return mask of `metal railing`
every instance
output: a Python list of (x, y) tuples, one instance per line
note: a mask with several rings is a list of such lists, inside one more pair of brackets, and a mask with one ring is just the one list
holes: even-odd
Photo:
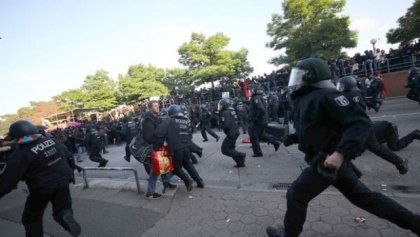
[[(377, 67), (376, 71), (380, 71), (382, 74), (386, 73), (399, 71), (404, 70), (406, 70), (413, 66), (420, 66), (420, 55), (418, 54), (414, 54), (402, 57), (387, 58), (384, 63), (380, 63), (378, 69)], [(366, 77), (369, 73), (371, 73), (370, 69), (365, 62), (361, 65), (361, 68), (359, 65), (359, 70), (355, 71), (353, 74), (359, 76), (359, 77), (364, 76)], [(346, 75), (350, 75), (350, 74), (347, 69), (345, 72)], [(372, 60), (372, 64), (374, 63)], [(374, 67), (373, 64), (372, 67)]]
[(137, 172), (134, 168), (126, 167), (82, 167), (82, 174), (84, 182), (84, 187), (85, 189), (89, 188), (89, 185), (87, 176), (86, 171), (89, 170), (96, 170), (115, 171), (132, 171), (134, 174), (138, 194), (140, 194), (140, 186)]

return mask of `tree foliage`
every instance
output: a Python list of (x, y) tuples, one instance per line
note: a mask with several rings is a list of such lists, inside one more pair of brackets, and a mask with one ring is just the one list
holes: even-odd
[(165, 74), (165, 76), (162, 81), (165, 86), (170, 90), (177, 89), (182, 92), (191, 91), (189, 90), (193, 89), (192, 80), (188, 70), (184, 68), (172, 68), (170, 69), (166, 69)]
[(223, 77), (227, 77), (232, 80), (238, 79), (248, 75), (253, 70), (248, 61), (247, 60), (248, 51), (244, 48), (238, 51), (232, 51), (224, 49), (228, 46), (230, 39), (221, 33), (216, 34), (207, 38), (202, 34), (192, 33), (191, 40), (188, 42), (182, 44), (178, 50), (180, 57), (179, 62), (185, 66), (187, 66), (190, 72), (191, 80), (195, 85), (199, 85), (210, 82), (212, 83), (217, 80)]
[(22, 119), (28, 120), (32, 122), (32, 123), (36, 125), (40, 125), (42, 118), (58, 112), (60, 111), (56, 102), (52, 100), (48, 101), (41, 101), (35, 102), (31, 101), (29, 107), (23, 107), (19, 108), (16, 114), (7, 114), (0, 117), (0, 136), (6, 134), (10, 125), (17, 120)]
[(338, 57), (342, 48), (351, 48), (356, 46), (357, 40), (357, 33), (349, 30), (350, 21), (348, 16), (341, 16), (337, 15), (343, 10), (345, 4), (345, 0), (283, 0), (283, 16), (273, 13), (271, 21), (267, 26), (267, 34), (273, 39), (265, 45), (275, 50), (284, 50), (285, 54), (271, 59), (270, 63), (277, 65), (285, 63), (292, 64), (304, 57), (317, 56), (325, 58)]
[(81, 86), (81, 90), (84, 96), (83, 103), (84, 108), (97, 108), (101, 111), (107, 110), (116, 107), (117, 103), (116, 90), (116, 86), (115, 82), (111, 79), (106, 71), (102, 70), (98, 70), (94, 75), (88, 75)]
[(394, 29), (390, 29), (386, 35), (388, 43), (404, 43), (420, 37), (420, 0), (415, 0), (412, 6), (408, 8), (406, 14), (398, 19), (399, 27)]
[(130, 66), (127, 75), (121, 76), (120, 74), (118, 84), (121, 95), (121, 99), (124, 103), (131, 104), (147, 99), (152, 96), (161, 96), (168, 95), (168, 90), (162, 82), (166, 72), (162, 69), (157, 68), (151, 65), (146, 66), (141, 64)]
[(84, 108), (85, 99), (83, 91), (80, 89), (71, 89), (61, 93), (61, 94), (54, 97), (52, 98), (58, 103), (60, 110), (64, 111), (68, 111), (80, 108)]

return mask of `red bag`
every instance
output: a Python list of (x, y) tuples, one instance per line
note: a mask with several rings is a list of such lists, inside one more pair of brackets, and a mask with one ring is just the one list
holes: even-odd
[(151, 157), (152, 171), (155, 175), (159, 176), (160, 175), (165, 174), (174, 170), (173, 162), (172, 159), (168, 146), (163, 146), (158, 150), (153, 150), (151, 153)]

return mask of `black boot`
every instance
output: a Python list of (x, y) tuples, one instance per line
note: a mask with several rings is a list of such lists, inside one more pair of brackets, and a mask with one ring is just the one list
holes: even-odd
[(418, 140), (420, 140), (420, 131), (416, 129), (416, 130), (412, 132), (414, 138)]
[(104, 161), (100, 163), (99, 163), (98, 167), (105, 167), (107, 165), (108, 161), (109, 160), (106, 160)]
[(200, 188), (204, 188), (204, 183), (201, 179), (196, 182), (197, 183), (197, 187)]
[(403, 175), (407, 173), (408, 171), (408, 161), (407, 159), (403, 159), (400, 164), (396, 165), (396, 167), (401, 175)]
[(280, 146), (280, 142), (276, 141), (277, 142), (273, 143), (273, 145), (275, 149), (275, 151), (279, 151), (278, 150)]
[(245, 160), (246, 154), (244, 153), (240, 153), (240, 156), (239, 156), (234, 160), (238, 163), (234, 166), (237, 168), (245, 167)]
[(191, 191), (193, 188), (193, 184), (192, 186), (193, 182), (193, 181), (189, 179), (186, 183), (185, 181), (185, 184), (187, 191)]
[(170, 183), (164, 183), (163, 186), (162, 194), (163, 193), (167, 192), (165, 191), (169, 189), (171, 190), (175, 189), (177, 186), (177, 185)]
[(80, 235), (81, 233), (81, 227), (79, 223), (75, 221), (75, 220), (72, 213), (70, 212), (68, 212), (63, 215), (63, 221), (67, 227), (66, 230), (74, 237), (76, 237)]
[(283, 228), (278, 228), (271, 226), (270, 226), (266, 228), (266, 232), (269, 237), (287, 237), (285, 233)]

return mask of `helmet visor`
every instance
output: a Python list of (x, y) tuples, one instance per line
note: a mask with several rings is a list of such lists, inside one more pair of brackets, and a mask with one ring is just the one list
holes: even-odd
[(299, 86), (303, 84), (303, 80), (304, 76), (309, 72), (306, 70), (301, 69), (294, 67), (296, 68), (292, 68), (290, 75), (288, 86), (289, 87), (294, 87)]
[(336, 86), (336, 89), (341, 92), (342, 92), (346, 89), (345, 88), (344, 84), (340, 83), (339, 81)]
[(220, 103), (218, 103), (218, 110), (219, 112), (222, 111), (223, 107), (224, 106)]

